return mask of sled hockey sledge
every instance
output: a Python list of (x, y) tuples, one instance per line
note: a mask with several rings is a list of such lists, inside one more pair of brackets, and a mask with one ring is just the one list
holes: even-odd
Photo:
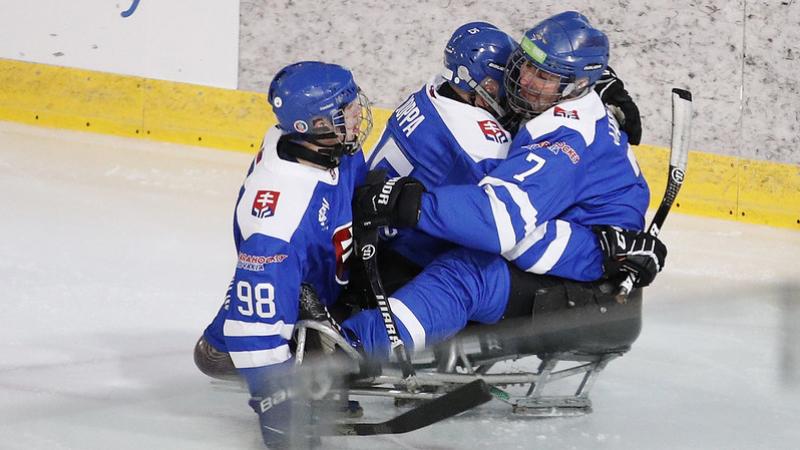
[[(612, 295), (599, 296), (583, 305), (575, 305), (554, 311), (535, 312), (532, 318), (516, 319), (490, 326), (480, 325), (471, 326), (453, 338), (431, 349), (415, 355), (412, 361), (415, 371), (414, 377), (405, 377), (395, 361), (374, 366), (368, 376), (353, 378), (344, 395), (394, 398), (396, 404), (428, 402), (480, 379), (486, 385), (493, 398), (511, 405), (513, 413), (539, 417), (573, 416), (592, 412), (592, 405), (589, 394), (599, 374), (609, 362), (627, 352), (641, 331), (642, 297), (640, 290), (635, 290), (624, 304), (617, 303)], [(297, 363), (302, 364), (309, 330), (324, 334), (336, 341), (352, 361), (353, 372), (366, 363), (360, 354), (346, 344), (340, 335), (326, 325), (312, 321), (301, 321), (296, 325)], [(504, 370), (503, 363), (524, 359), (534, 364), (539, 361), (536, 371)], [(571, 394), (560, 393), (571, 383)], [(550, 388), (557, 384), (560, 392), (556, 393)]]

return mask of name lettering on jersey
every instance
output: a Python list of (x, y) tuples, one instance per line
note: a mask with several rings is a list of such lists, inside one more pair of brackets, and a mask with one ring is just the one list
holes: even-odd
[(403, 128), (402, 130), (406, 137), (410, 137), (413, 132), (424, 120), (425, 116), (421, 114), (419, 109), (416, 104), (415, 99), (412, 95), (395, 111), (395, 117), (398, 122), (398, 126)]
[(572, 164), (576, 164), (581, 160), (579, 155), (567, 142), (560, 141), (552, 143), (547, 140), (527, 145), (522, 147), (530, 150), (534, 150), (544, 148), (556, 155), (563, 152), (570, 160)]
[(251, 210), (252, 215), (260, 219), (273, 216), (275, 214), (280, 194), (280, 191), (260, 190), (256, 193)]
[(264, 271), (264, 265), (271, 264), (282, 263), (289, 256), (285, 254), (278, 254), (266, 256), (254, 255), (247, 254), (239, 251), (238, 256), (237, 269), (241, 269), (256, 272)]
[(352, 223), (348, 223), (336, 229), (332, 237), (332, 241), (336, 258), (336, 268), (335, 279), (338, 284), (343, 285), (347, 285), (349, 281), (349, 269), (347, 261), (353, 252), (353, 244)]
[(321, 206), (318, 212), (318, 220), (323, 230), (328, 230), (327, 213), (330, 209), (330, 205), (326, 198), (323, 197)]
[(509, 137), (500, 125), (496, 122), (492, 120), (485, 120), (477, 122), (486, 139), (493, 142), (501, 143), (505, 143), (509, 141)]
[(558, 117), (562, 117), (570, 119), (579, 120), (579, 116), (577, 110), (566, 110), (558, 106), (554, 106), (554, 116)]

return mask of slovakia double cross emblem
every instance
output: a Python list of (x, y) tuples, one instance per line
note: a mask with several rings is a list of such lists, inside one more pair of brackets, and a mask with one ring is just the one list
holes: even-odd
[(505, 143), (509, 141), (508, 137), (499, 124), (491, 120), (484, 120), (477, 122), (486, 139), (493, 142), (501, 143)]
[(267, 190), (261, 190), (256, 193), (251, 210), (252, 215), (260, 219), (273, 216), (276, 210), (280, 192)]

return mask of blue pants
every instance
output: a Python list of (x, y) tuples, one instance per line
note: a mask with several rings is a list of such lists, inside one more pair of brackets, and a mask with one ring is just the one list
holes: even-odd
[[(414, 279), (399, 289), (390, 297), (389, 301), (400, 337), (406, 346), (418, 350), (449, 338), (465, 327), (468, 321), (490, 324), (500, 320), (505, 310), (510, 290), (510, 275), (506, 261), (500, 256), (459, 247), (439, 257), (430, 264)], [(358, 339), (366, 352), (376, 357), (387, 357), (390, 350), (389, 342), (383, 319), (377, 309), (362, 311), (343, 322), (342, 326)]]

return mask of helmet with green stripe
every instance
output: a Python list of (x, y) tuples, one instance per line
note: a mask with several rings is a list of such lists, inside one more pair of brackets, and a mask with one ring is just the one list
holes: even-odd
[(532, 118), (562, 101), (584, 95), (602, 75), (609, 58), (609, 44), (607, 36), (589, 23), (587, 18), (578, 12), (568, 11), (556, 15), (544, 20), (526, 32), (518, 47), (509, 59), (504, 79), (509, 105), (514, 111), (528, 118)]

